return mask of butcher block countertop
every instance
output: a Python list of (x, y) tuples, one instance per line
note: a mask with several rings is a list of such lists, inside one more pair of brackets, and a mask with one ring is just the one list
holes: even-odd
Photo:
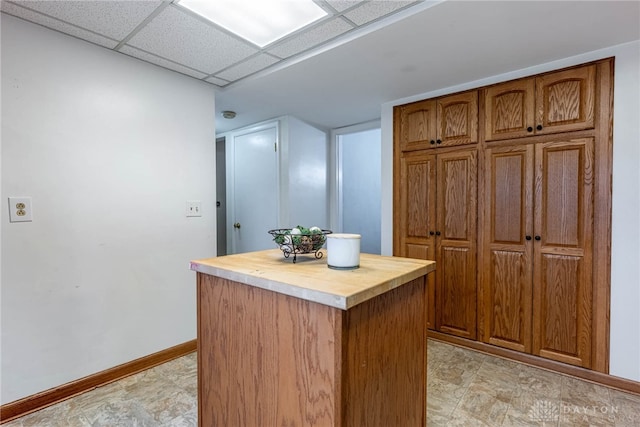
[(298, 255), (295, 265), (291, 258), (285, 259), (280, 249), (269, 250), (231, 255), (191, 261), (190, 268), (197, 272), (219, 277), (344, 310), (347, 310), (361, 303), (391, 290), (435, 270), (435, 262), (423, 260), (367, 254), (360, 254), (360, 268), (352, 270), (335, 270), (327, 267), (326, 254), (320, 259), (315, 259), (313, 254)]

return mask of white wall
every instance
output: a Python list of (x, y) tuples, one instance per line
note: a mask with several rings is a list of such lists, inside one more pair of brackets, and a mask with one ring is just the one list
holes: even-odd
[[(196, 338), (195, 276), (188, 268), (188, 260), (215, 255), (215, 143), (213, 86), (2, 14), (2, 193), (1, 388), (3, 404)], [(31, 196), (33, 200), (33, 223), (9, 223), (7, 201), (8, 196)], [(202, 200), (204, 217), (185, 218), (185, 200)]]
[(282, 216), (284, 227), (292, 227), (298, 225), (307, 227), (317, 226), (321, 228), (328, 228), (328, 191), (327, 187), (328, 153), (328, 138), (327, 133), (308, 124), (292, 116), (287, 116), (283, 123), (284, 130), (281, 137), (288, 139), (284, 145), (287, 151), (286, 160), (282, 162), (282, 167), (286, 170), (285, 179), (280, 182), (288, 184), (280, 190), (284, 192), (282, 200), (288, 200), (288, 208), (282, 207)]
[(380, 200), (381, 171), (379, 166), (381, 162), (381, 132), (378, 128), (369, 130), (339, 135), (337, 140), (339, 161), (339, 217), (343, 218), (338, 230), (347, 233), (361, 234), (361, 253), (381, 254), (380, 213), (381, 198)]
[(608, 57), (615, 56), (614, 108), (612, 244), (610, 363), (610, 374), (640, 382), (640, 138), (640, 41), (608, 48), (569, 58), (456, 86), (421, 94), (387, 103), (382, 105), (381, 116), (383, 148), (382, 226), (383, 254), (391, 255), (392, 251), (393, 180), (392, 175), (393, 135), (393, 106), (539, 73)]

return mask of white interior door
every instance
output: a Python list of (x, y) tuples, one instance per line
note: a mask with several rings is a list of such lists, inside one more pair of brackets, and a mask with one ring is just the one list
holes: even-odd
[(264, 126), (233, 136), (233, 205), (231, 218), (227, 221), (229, 233), (232, 237), (232, 253), (240, 253), (275, 248), (272, 238), (267, 231), (278, 227), (278, 165), (276, 147), (278, 136), (277, 123), (272, 125)]

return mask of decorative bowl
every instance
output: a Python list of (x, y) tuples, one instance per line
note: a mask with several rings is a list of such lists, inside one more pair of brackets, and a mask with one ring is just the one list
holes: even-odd
[(326, 241), (326, 235), (333, 232), (330, 230), (320, 229), (316, 227), (309, 229), (299, 226), (293, 229), (279, 229), (269, 230), (268, 233), (272, 235), (274, 241), (283, 252), (285, 258), (289, 258), (293, 253), (293, 262), (295, 263), (297, 258), (297, 254), (306, 254), (313, 253), (316, 259), (322, 258), (323, 254), (320, 250)]

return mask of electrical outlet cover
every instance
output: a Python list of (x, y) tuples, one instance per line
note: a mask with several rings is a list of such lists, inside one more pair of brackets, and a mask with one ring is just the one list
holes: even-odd
[(9, 197), (9, 202), (10, 222), (32, 222), (32, 197)]
[(201, 201), (187, 201), (186, 204), (186, 216), (189, 217), (201, 217), (202, 215), (202, 206)]

